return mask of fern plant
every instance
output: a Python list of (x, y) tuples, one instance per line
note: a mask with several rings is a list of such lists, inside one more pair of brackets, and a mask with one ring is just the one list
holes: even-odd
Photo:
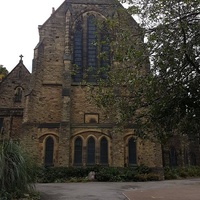
[(32, 167), (32, 165), (30, 161), (21, 148), (17, 142), (15, 142), (11, 139), (7, 140), (4, 140), (0, 145), (0, 199), (6, 199), (22, 197), (25, 193), (29, 193), (33, 188), (34, 176), (34, 171)]

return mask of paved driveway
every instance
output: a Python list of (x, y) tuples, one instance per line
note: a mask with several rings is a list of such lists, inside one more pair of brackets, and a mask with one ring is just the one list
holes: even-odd
[(200, 179), (188, 179), (186, 180), (160, 181), (156, 182), (108, 182), (104, 183), (100, 182), (74, 183), (59, 183), (41, 184), (37, 184), (36, 188), (41, 194), (42, 200), (128, 200), (153, 200), (151, 199), (175, 200), (179, 199), (184, 200), (200, 200)]

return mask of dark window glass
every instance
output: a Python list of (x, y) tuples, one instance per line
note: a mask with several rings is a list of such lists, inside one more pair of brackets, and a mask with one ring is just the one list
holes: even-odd
[(82, 59), (83, 55), (83, 36), (82, 23), (81, 21), (77, 21), (74, 34), (74, 45), (73, 58), (73, 62), (74, 70), (72, 77), (74, 82), (80, 82), (82, 80), (83, 74), (83, 63)]
[(82, 139), (78, 137), (75, 141), (74, 144), (74, 164), (77, 165), (82, 165)]
[(170, 166), (172, 167), (177, 166), (177, 157), (175, 148), (172, 146), (170, 149), (169, 157), (170, 159)]
[(95, 142), (94, 138), (90, 137), (88, 140), (87, 147), (87, 165), (91, 165), (95, 164)]
[(100, 164), (105, 165), (109, 164), (108, 163), (108, 142), (106, 138), (104, 136), (101, 140), (100, 145)]
[(77, 165), (82, 165), (82, 140), (79, 136), (75, 141), (74, 147), (75, 145), (74, 150), (74, 164)]
[(97, 48), (96, 44), (97, 38), (96, 32), (95, 17), (93, 16), (89, 16), (87, 19), (87, 61), (88, 81), (91, 82), (95, 82), (95, 77), (97, 70)]
[(3, 118), (0, 118), (0, 134), (4, 133), (3, 132)]
[[(73, 51), (73, 71), (72, 78), (74, 82), (80, 82), (83, 78), (84, 73), (88, 82), (97, 82), (97, 78), (101, 78), (105, 79), (107, 74), (110, 63), (110, 54), (109, 35), (105, 24), (100, 28), (96, 26), (96, 20), (95, 16), (91, 15), (87, 17), (87, 28), (83, 29), (82, 26), (82, 20), (77, 21), (75, 26), (73, 46), (74, 46)], [(83, 35), (86, 40), (87, 41), (83, 41)], [(84, 57), (86, 54), (86, 58)]]
[(21, 102), (22, 96), (22, 88), (21, 87), (17, 87), (15, 90), (15, 94), (14, 101), (17, 102)]
[(136, 155), (136, 143), (134, 139), (132, 138), (130, 138), (128, 144), (128, 159), (129, 165), (132, 165), (137, 164)]
[(45, 166), (53, 166), (53, 159), (54, 145), (54, 141), (52, 137), (48, 137), (46, 141), (45, 148)]

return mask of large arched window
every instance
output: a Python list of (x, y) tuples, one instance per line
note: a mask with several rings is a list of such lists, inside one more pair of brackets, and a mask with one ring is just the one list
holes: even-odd
[(53, 166), (53, 161), (54, 145), (54, 141), (52, 137), (48, 137), (46, 140), (45, 147), (45, 166)]
[(103, 165), (107, 165), (108, 163), (108, 142), (106, 138), (104, 137), (103, 137), (100, 142), (100, 164)]
[(130, 138), (128, 142), (128, 163), (129, 165), (133, 165), (137, 164), (136, 153), (136, 143), (134, 139), (135, 138)]
[(88, 139), (87, 146), (87, 165), (94, 165), (95, 163), (95, 141), (93, 137), (91, 137)]
[(74, 143), (74, 165), (82, 165), (82, 140), (79, 136), (78, 139), (77, 137)]
[(105, 74), (106, 74), (108, 66), (110, 62), (110, 47), (108, 39), (108, 32), (105, 25), (97, 25), (97, 20), (103, 22), (102, 18), (98, 17), (94, 14), (90, 14), (88, 15), (84, 15), (83, 18), (76, 21), (74, 33), (73, 52), (73, 72), (72, 77), (74, 82), (81, 82), (83, 79), (88, 82), (97, 82), (97, 79), (106, 77)]

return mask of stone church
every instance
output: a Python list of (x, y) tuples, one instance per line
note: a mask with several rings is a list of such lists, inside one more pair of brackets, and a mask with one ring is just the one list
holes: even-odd
[[(90, 44), (95, 41), (96, 27), (93, 22), (96, 18), (102, 20), (114, 16), (117, 8), (122, 6), (114, 0), (65, 0), (57, 10), (52, 9), (52, 14), (43, 24), (38, 27), (39, 31), (39, 42), (35, 48), (32, 69), (32, 74), (27, 70), (23, 63), (22, 55), (19, 62), (15, 67), (0, 84), (0, 119), (1, 137), (10, 137), (18, 140), (24, 145), (26, 149), (37, 161), (40, 166), (90, 166), (95, 165), (116, 166), (120, 167), (141, 165), (143, 164), (152, 168), (162, 168), (163, 164), (163, 153), (161, 145), (147, 140), (143, 140), (135, 138), (133, 129), (127, 129), (120, 132), (114, 132), (115, 127), (115, 123), (106, 118), (103, 112), (100, 110), (88, 100), (87, 83), (91, 84), (95, 82), (94, 78), (89, 74), (85, 85), (81, 84), (84, 74), (84, 70), (91, 65), (94, 74), (101, 62), (97, 57), (98, 48)], [(177, 159), (177, 153), (172, 149), (171, 155), (172, 159)], [(137, 30), (137, 23), (132, 19), (132, 24)], [(74, 65), (77, 68), (76, 73), (72, 73)], [(103, 48), (109, 52), (109, 47), (105, 45)], [(169, 156), (171, 150), (167, 151)]]

